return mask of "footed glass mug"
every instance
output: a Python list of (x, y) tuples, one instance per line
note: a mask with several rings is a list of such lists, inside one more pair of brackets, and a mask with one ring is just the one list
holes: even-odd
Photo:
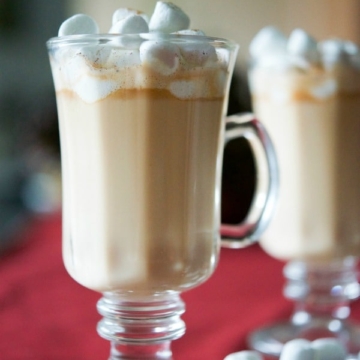
[[(212, 273), (217, 263), (220, 246), (220, 187), (224, 142), (239, 137), (247, 137), (255, 155), (258, 178), (256, 191), (250, 216), (241, 225), (221, 227), (229, 245), (234, 239), (235, 244), (250, 243), (256, 239), (267, 224), (276, 197), (277, 181), (276, 162), (270, 140), (261, 125), (250, 115), (225, 117), (229, 86), (238, 46), (230, 41), (202, 36), (142, 34), (138, 35), (88, 35), (53, 38), (47, 42), (57, 98), (61, 143), (63, 187), (63, 257), (67, 271), (79, 284), (103, 294), (97, 308), (103, 318), (98, 325), (98, 333), (111, 342), (111, 359), (171, 359), (170, 342), (184, 334), (185, 326), (180, 316), (185, 310), (179, 294), (204, 282)], [(152, 58), (141, 56), (144, 43), (153, 41), (159, 46), (157, 55)]]
[(335, 337), (342, 341), (351, 355), (360, 352), (360, 325), (349, 320), (351, 301), (359, 297), (360, 292), (357, 265), (360, 249), (360, 70), (346, 61), (333, 67), (314, 65), (305, 69), (300, 67), (286, 67), (275, 69), (263, 67), (254, 61), (249, 76), (255, 113), (265, 125), (273, 141), (279, 165), (280, 188), (276, 211), (270, 225), (260, 240), (260, 244), (267, 253), (275, 258), (287, 261), (283, 274), (287, 280), (284, 290), (284, 295), (295, 302), (294, 312), (288, 321), (280, 322), (255, 331), (250, 337), (250, 346), (266, 354), (278, 356), (284, 344), (294, 338), (305, 338), (311, 340), (327, 337)]

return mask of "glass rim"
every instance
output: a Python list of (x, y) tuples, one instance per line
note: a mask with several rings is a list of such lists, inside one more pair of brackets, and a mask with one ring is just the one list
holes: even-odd
[(233, 50), (237, 49), (239, 46), (235, 41), (223, 38), (200, 35), (176, 34), (153, 33), (130, 34), (110, 34), (106, 33), (100, 34), (86, 34), (55, 37), (50, 38), (46, 43), (48, 48), (52, 48), (53, 46), (76, 45), (91, 45), (96, 41), (101, 44), (111, 43), (111, 44), (119, 46), (119, 42), (110, 43), (111, 41), (123, 39), (148, 41), (148, 40), (169, 41), (176, 43), (207, 43), (217, 47), (224, 47)]

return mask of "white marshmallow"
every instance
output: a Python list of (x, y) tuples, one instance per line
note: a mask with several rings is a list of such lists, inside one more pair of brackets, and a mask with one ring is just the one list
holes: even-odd
[(344, 44), (344, 49), (349, 58), (350, 63), (354, 68), (359, 69), (360, 69), (360, 52), (358, 46), (354, 43), (350, 41), (345, 41)]
[(112, 25), (114, 25), (119, 21), (124, 19), (130, 15), (138, 15), (142, 17), (147, 23), (149, 23), (149, 19), (147, 15), (144, 13), (140, 11), (128, 8), (118, 8), (114, 13), (112, 19)]
[(336, 64), (347, 63), (349, 58), (348, 54), (345, 49), (345, 42), (339, 39), (331, 39), (323, 41), (319, 44), (319, 49), (321, 54), (323, 63), (326, 67), (330, 67)]
[(258, 352), (254, 351), (240, 351), (226, 356), (224, 360), (263, 360), (263, 358)]
[(79, 96), (83, 100), (88, 103), (92, 103), (104, 98), (109, 95), (117, 89), (119, 85), (116, 80), (106, 80), (104, 79), (100, 81), (97, 78), (87, 74), (84, 74), (74, 85), (72, 89), (76, 92)]
[(256, 66), (267, 69), (271, 69), (277, 71), (284, 71), (292, 67), (292, 63), (290, 59), (286, 53), (273, 53), (265, 54), (257, 59), (256, 60)]
[(257, 59), (261, 58), (262, 56), (267, 55), (278, 53), (286, 53), (287, 37), (280, 31), (276, 28), (272, 26), (268, 26), (260, 30), (254, 38), (250, 44), (249, 51), (252, 58)]
[(212, 45), (208, 44), (198, 43), (184, 43), (179, 46), (181, 54), (184, 60), (186, 65), (195, 66), (203, 66), (209, 62), (213, 63), (217, 61), (217, 55), (215, 49)]
[(175, 32), (174, 33), (174, 34), (187, 35), (204, 36), (206, 36), (204, 32), (202, 30), (196, 29), (185, 29), (187, 30), (182, 30)]
[(182, 30), (188, 29), (190, 24), (190, 19), (180, 8), (173, 4), (169, 2), (157, 1), (154, 12), (150, 20), (149, 27), (151, 31), (166, 33), (171, 33)]
[(314, 351), (311, 346), (312, 345), (310, 341), (303, 339), (295, 339), (286, 343), (284, 346), (280, 356), (280, 360), (313, 360)]
[(114, 34), (136, 34), (145, 33), (149, 32), (149, 28), (147, 22), (139, 15), (130, 15), (120, 20), (113, 25), (110, 30), (109, 33)]
[(140, 58), (143, 64), (147, 64), (149, 66), (155, 71), (159, 72), (163, 75), (169, 75), (175, 72), (179, 68), (180, 60), (180, 52), (179, 47), (169, 42), (160, 40), (150, 40), (142, 43), (140, 47)]
[(314, 360), (344, 360), (347, 356), (347, 352), (344, 346), (340, 342), (339, 340), (332, 338), (324, 338), (322, 339), (318, 339), (313, 341), (311, 346), (314, 352)]
[(320, 58), (319, 53), (317, 47), (317, 41), (308, 34), (302, 29), (295, 29), (291, 34), (288, 41), (287, 48), (288, 53), (292, 59), (296, 61), (300, 60), (300, 64), (304, 60), (311, 64), (318, 63)]
[(176, 97), (182, 99), (189, 99), (193, 97), (200, 96), (198, 89), (199, 84), (194, 81), (178, 80), (180, 81), (175, 81), (170, 84), (169, 89), (172, 94)]
[(356, 54), (360, 51), (359, 50), (358, 46), (354, 43), (350, 41), (344, 41), (344, 49), (347, 54), (351, 56)]
[(58, 37), (59, 36), (77, 35), (84, 34), (95, 34), (99, 33), (99, 28), (97, 24), (94, 19), (89, 16), (82, 14), (78, 14), (69, 18), (62, 23), (59, 29)]

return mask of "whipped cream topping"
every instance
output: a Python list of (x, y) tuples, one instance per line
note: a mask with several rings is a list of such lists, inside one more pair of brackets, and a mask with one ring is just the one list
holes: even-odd
[[(120, 89), (150, 88), (167, 89), (175, 96), (184, 99), (222, 96), (223, 84), (229, 63), (229, 50), (218, 42), (215, 47), (210, 40), (206, 40), (204, 31), (189, 29), (190, 19), (180, 8), (171, 3), (158, 1), (152, 16), (150, 17), (140, 11), (126, 8), (117, 9), (112, 16), (112, 24), (109, 31), (110, 36), (100, 35), (96, 21), (86, 15), (78, 14), (66, 20), (59, 29), (59, 36), (98, 34), (96, 36), (84, 37), (84, 45), (63, 45), (60, 38), (58, 47), (52, 51), (51, 61), (56, 91), (68, 89), (74, 91), (86, 102), (95, 102)], [(198, 75), (207, 71), (208, 84)]]

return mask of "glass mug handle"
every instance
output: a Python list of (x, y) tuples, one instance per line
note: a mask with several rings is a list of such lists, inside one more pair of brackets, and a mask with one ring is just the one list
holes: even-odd
[(241, 223), (235, 225), (221, 224), (220, 230), (222, 246), (230, 248), (243, 248), (257, 241), (268, 225), (271, 220), (276, 205), (278, 194), (279, 181), (277, 160), (274, 148), (271, 140), (263, 125), (255, 118), (253, 114), (248, 113), (246, 114), (233, 115), (226, 118), (225, 142), (224, 147), (232, 140), (243, 137), (248, 141), (253, 154), (255, 164), (256, 178), (255, 190), (251, 205), (247, 215)]

